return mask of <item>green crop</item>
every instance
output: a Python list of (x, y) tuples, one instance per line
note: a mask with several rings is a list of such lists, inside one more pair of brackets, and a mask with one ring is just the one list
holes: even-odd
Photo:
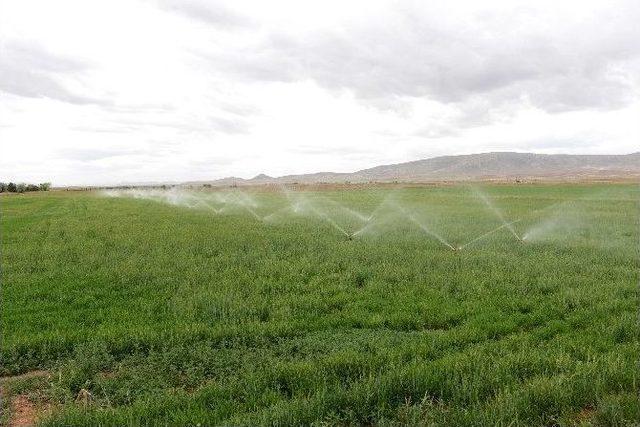
[[(487, 185), (482, 190), (499, 215), (466, 186), (375, 188), (284, 193), (261, 191), (225, 193), (226, 201), (203, 192), (171, 202), (157, 197), (105, 197), (95, 192), (53, 192), (2, 197), (2, 321), (1, 372), (6, 376), (47, 369), (49, 380), (33, 382), (55, 409), (40, 420), (45, 425), (470, 425), (626, 425), (640, 422), (638, 373), (639, 191), (635, 185)], [(76, 398), (83, 389), (91, 394), (83, 404)]]

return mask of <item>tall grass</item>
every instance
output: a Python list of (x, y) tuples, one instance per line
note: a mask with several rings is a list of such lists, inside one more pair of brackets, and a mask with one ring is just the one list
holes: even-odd
[[(52, 193), (5, 197), (2, 201), (2, 374), (9, 375), (47, 368), (53, 375), (43, 391), (56, 406), (44, 425), (297, 425), (301, 424), (454, 425), (565, 425), (578, 424), (625, 425), (639, 420), (638, 389), (638, 188), (620, 185), (543, 185), (539, 186), (494, 186), (483, 189), (507, 220), (522, 219), (514, 225), (520, 234), (567, 210), (552, 207), (571, 199), (572, 227), (555, 227), (532, 243), (520, 244), (508, 230), (501, 230), (458, 252), (452, 251), (393, 214), (351, 241), (320, 217), (288, 214), (265, 224), (241, 209), (220, 213), (142, 199), (100, 197), (92, 193)], [(501, 224), (466, 187), (406, 188), (393, 196), (417, 217), (457, 246)], [(307, 193), (304, 197), (323, 207), (340, 226), (354, 231), (358, 219), (326, 198), (368, 215), (388, 196), (387, 190), (368, 190)], [(281, 210), (288, 200), (279, 193), (254, 193), (258, 216)], [(88, 390), (94, 398), (87, 407), (74, 402), (80, 389)]]

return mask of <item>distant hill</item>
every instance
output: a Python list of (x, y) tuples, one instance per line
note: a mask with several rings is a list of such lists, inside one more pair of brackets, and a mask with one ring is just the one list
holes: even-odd
[(390, 182), (431, 182), (485, 180), (510, 181), (518, 179), (527, 180), (611, 180), (618, 179), (631, 180), (640, 178), (640, 152), (626, 155), (554, 155), (506, 152), (491, 152), (478, 154), (438, 157), (403, 163), (379, 166), (350, 173), (317, 172), (308, 174), (273, 177), (261, 174), (251, 179), (246, 179), (231, 177), (213, 181), (190, 182), (184, 184), (207, 184), (219, 186), (234, 185), (335, 183)]

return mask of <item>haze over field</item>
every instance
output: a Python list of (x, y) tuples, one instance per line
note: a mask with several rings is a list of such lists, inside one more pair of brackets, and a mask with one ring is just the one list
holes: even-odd
[(640, 3), (633, 0), (546, 1), (454, 1), (442, 3), (412, 1), (243, 1), (167, 0), (90, 2), (75, 0), (48, 2), (28, 0), (0, 2), (0, 139), (4, 147), (0, 163), (3, 181), (49, 182), (55, 185), (116, 184), (126, 182), (166, 182), (207, 181), (232, 176), (248, 179), (262, 173), (271, 176), (296, 175), (322, 171), (343, 173), (439, 156), (491, 152), (531, 152), (547, 154), (627, 154), (637, 151), (640, 138)]

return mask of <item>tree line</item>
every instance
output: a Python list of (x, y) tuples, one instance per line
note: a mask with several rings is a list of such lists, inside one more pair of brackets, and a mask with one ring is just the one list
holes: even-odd
[(0, 193), (4, 192), (21, 193), (33, 191), (47, 191), (51, 188), (51, 183), (30, 184), (22, 183), (15, 183), (11, 182), (7, 183), (3, 182), (0, 182)]

